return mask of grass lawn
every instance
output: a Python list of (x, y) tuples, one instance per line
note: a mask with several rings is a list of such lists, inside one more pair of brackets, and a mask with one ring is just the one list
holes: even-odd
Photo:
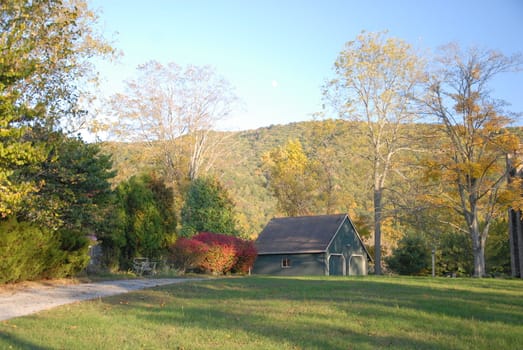
[(523, 281), (494, 279), (461, 279), (390, 277), (369, 276), (357, 278), (339, 277), (300, 277), (292, 278), (260, 277), (228, 278), (180, 284), (65, 306), (31, 316), (0, 322), (0, 349), (378, 349), (382, 348), (403, 349), (519, 349), (523, 343)]

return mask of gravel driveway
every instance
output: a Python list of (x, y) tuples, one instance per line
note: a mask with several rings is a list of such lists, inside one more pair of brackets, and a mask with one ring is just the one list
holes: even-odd
[(84, 300), (94, 299), (102, 297), (126, 293), (131, 291), (165, 285), (191, 281), (196, 281), (200, 279), (171, 278), (173, 279), (140, 279), (109, 281), (93, 283), (83, 283), (70, 285), (48, 286), (40, 286), (30, 287), (20, 290), (9, 292), (0, 293), (0, 321), (27, 315), (58, 306)]

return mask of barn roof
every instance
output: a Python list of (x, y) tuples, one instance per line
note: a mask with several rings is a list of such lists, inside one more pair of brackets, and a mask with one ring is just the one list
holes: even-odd
[(335, 215), (309, 216), (297, 217), (273, 218), (262, 231), (256, 241), (256, 246), (258, 250), (258, 254), (281, 254), (304, 253), (317, 253), (326, 251), (331, 241), (338, 231), (347, 216), (346, 214), (337, 214)]

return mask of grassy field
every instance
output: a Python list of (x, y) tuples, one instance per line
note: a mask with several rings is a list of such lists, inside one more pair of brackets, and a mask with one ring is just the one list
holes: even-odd
[(250, 277), (240, 278), (228, 278), (180, 284), (65, 306), (31, 316), (0, 322), (0, 349), (382, 349), (519, 349), (523, 343), (523, 280), (380, 277), (369, 277), (360, 278), (309, 277), (305, 278)]

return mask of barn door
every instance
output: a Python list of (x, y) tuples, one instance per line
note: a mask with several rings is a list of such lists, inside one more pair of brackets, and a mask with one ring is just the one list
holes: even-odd
[(361, 255), (352, 255), (349, 259), (348, 265), (348, 269), (349, 275), (353, 276), (354, 275), (366, 275), (366, 269), (365, 260), (363, 256)]
[(332, 254), (329, 257), (329, 275), (333, 276), (334, 275), (344, 275), (344, 259), (343, 255), (339, 254), (336, 255)]

